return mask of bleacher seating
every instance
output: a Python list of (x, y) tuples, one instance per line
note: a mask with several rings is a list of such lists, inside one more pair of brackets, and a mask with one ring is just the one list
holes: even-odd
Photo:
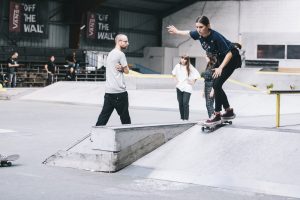
[(76, 76), (76, 81), (105, 81), (105, 69), (101, 69), (92, 71), (85, 68), (85, 57), (84, 50), (81, 49), (77, 50), (62, 48), (43, 48), (21, 47), (16, 47), (0, 46), (0, 75), (6, 74), (7, 60), (15, 50), (19, 53), (18, 63), (23, 65), (18, 68), (17, 77), (17, 87), (41, 87), (46, 86), (47, 73), (43, 66), (48, 62), (51, 55), (55, 55), (55, 62), (58, 66), (57, 81), (65, 81), (66, 74), (67, 68), (65, 67), (66, 63), (65, 58), (69, 55), (74, 51), (76, 51), (76, 56), (78, 61), (80, 61), (80, 72)]
[(56, 63), (60, 64), (64, 64), (66, 63), (65, 58), (69, 55), (74, 51), (76, 52), (76, 56), (78, 61), (84, 62), (85, 60), (85, 56), (84, 51), (86, 51), (82, 49), (78, 49), (58, 48), (47, 48), (25, 47), (17, 47), (5, 46), (1, 46), (0, 49), (0, 62), (6, 62), (6, 61), (11, 55), (14, 51), (17, 51), (19, 55), (18, 61), (21, 63), (28, 65), (40, 64), (44, 64), (48, 61), (50, 56), (54, 55), (56, 58)]

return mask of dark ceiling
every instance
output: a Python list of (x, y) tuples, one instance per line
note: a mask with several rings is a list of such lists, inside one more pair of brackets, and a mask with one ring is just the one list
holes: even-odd
[[(205, 0), (207, 1), (201, 0), (53, 0), (58, 1), (68, 5), (77, 5), (82, 11), (87, 10), (96, 9), (102, 6), (114, 8), (121, 10), (140, 13), (155, 15), (158, 17), (165, 17), (180, 10), (197, 2), (218, 1), (230, 1), (228, 0)], [(233, 1), (248, 1), (246, 0), (230, 0)]]
[(163, 17), (167, 16), (192, 4), (199, 1), (200, 0), (103, 0), (102, 3), (103, 6), (111, 7), (120, 9), (121, 10), (136, 12), (155, 15)]
[(159, 17), (163, 17), (167, 16), (192, 4), (200, 0), (55, 0), (64, 4), (73, 6), (76, 5), (82, 9), (80, 10), (87, 10), (96, 9), (102, 6), (116, 8), (119, 10), (149, 14), (158, 16)]

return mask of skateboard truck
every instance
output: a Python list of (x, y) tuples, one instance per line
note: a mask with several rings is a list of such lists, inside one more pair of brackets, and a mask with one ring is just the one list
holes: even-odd
[(12, 166), (12, 161), (14, 161), (18, 159), (19, 159), (20, 156), (17, 154), (10, 155), (8, 156), (4, 156), (0, 154), (0, 167), (11, 166)]

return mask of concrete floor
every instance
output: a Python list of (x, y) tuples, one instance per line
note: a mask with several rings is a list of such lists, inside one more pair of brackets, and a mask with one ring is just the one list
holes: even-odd
[[(180, 200), (184, 199), (227, 200), (241, 199), (245, 200), (256, 199), (266, 200), (293, 199), (291, 195), (274, 195), (270, 192), (259, 192), (247, 189), (238, 189), (234, 187), (224, 187), (199, 181), (186, 181), (170, 177), (164, 172), (165, 162), (174, 167), (169, 172), (189, 165), (188, 160), (182, 161), (176, 157), (176, 151), (163, 150), (171, 148), (169, 143), (146, 157), (117, 173), (111, 174), (85, 171), (67, 168), (53, 167), (46, 166), (42, 164), (45, 159), (59, 150), (67, 148), (89, 133), (90, 128), (95, 122), (102, 107), (92, 104), (84, 104), (30, 101), (21, 100), (18, 96), (13, 99), (0, 101), (0, 146), (0, 153), (6, 155), (18, 153), (22, 156), (12, 167), (0, 168), (0, 186), (1, 199), (9, 200), (26, 199), (43, 199), (47, 200), (54, 199), (127, 199), (142, 200), (151, 199), (171, 199)], [(230, 133), (234, 130), (244, 130), (252, 132), (266, 132), (270, 131), (274, 134), (278, 133), (299, 134), (300, 124), (299, 126), (300, 112), (290, 113), (283, 113), (282, 120), (283, 127), (279, 129), (274, 129), (275, 118), (273, 114), (262, 114), (258, 116), (251, 116), (243, 115), (235, 120), (233, 127), (221, 129), (216, 134), (206, 135), (200, 132), (193, 131), (193, 137), (215, 137), (219, 134)], [(136, 106), (130, 109), (133, 124), (167, 123), (179, 121), (177, 108), (172, 109), (146, 108)], [(164, 176), (145, 176), (140, 167), (147, 167), (146, 163), (153, 165), (153, 160), (157, 159), (157, 155), (166, 156), (168, 151), (171, 158), (186, 164), (177, 166), (174, 160), (169, 162), (165, 161), (153, 167), (160, 168)], [(206, 118), (206, 113), (201, 110), (191, 111), (190, 119), (194, 121)], [(118, 117), (115, 112), (107, 125), (120, 125)], [(178, 140), (174, 140), (175, 146), (180, 147)], [(191, 134), (184, 133), (181, 138)], [(184, 138), (192, 141), (193, 138)], [(294, 174), (297, 178), (299, 175)]]

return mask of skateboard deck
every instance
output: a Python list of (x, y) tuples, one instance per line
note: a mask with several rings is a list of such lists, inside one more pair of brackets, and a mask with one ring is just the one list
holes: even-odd
[(13, 165), (12, 164), (12, 161), (14, 161), (18, 159), (19, 159), (20, 156), (17, 154), (12, 154), (14, 155), (4, 156), (0, 155), (0, 167), (9, 166)]
[(228, 119), (229, 120), (222, 119), (221, 123), (219, 124), (207, 124), (204, 122), (200, 122), (202, 132), (208, 132), (206, 133), (212, 132), (222, 127), (227, 125), (231, 125), (232, 124), (232, 120)]

